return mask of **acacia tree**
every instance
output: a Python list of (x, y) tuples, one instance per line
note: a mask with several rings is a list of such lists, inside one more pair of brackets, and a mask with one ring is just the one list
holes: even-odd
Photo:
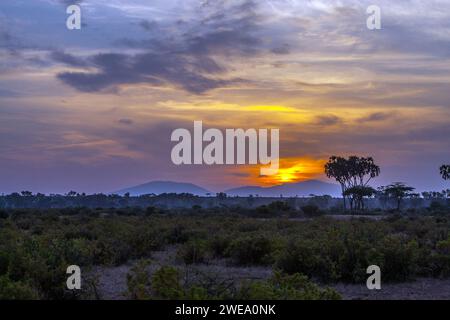
[(356, 210), (363, 210), (365, 209), (364, 202), (364, 198), (367, 197), (371, 197), (376, 193), (375, 189), (369, 186), (354, 186), (356, 187), (347, 188), (349, 189), (345, 190), (344, 194), (349, 197), (350, 207), (351, 210), (355, 209)]
[[(358, 194), (365, 193), (362, 192), (363, 188), (368, 187), (369, 182), (380, 174), (380, 167), (374, 163), (374, 159), (371, 157), (365, 158), (363, 157), (351, 156), (347, 159), (342, 157), (332, 156), (325, 165), (325, 173), (328, 178), (334, 178), (341, 186), (342, 194), (344, 202), (344, 210), (346, 207), (346, 198), (351, 194), (346, 190), (353, 188), (360, 188), (357, 193)], [(363, 204), (363, 197), (356, 196), (357, 206), (362, 208)], [(353, 208), (353, 201), (352, 206)]]
[(346, 159), (342, 157), (335, 156), (331, 156), (328, 161), (325, 165), (325, 173), (328, 178), (334, 178), (340, 185), (343, 198), (344, 206), (344, 210), (346, 207), (346, 197), (345, 193), (346, 189), (346, 182), (349, 178), (348, 168), (348, 164)]
[(443, 179), (445, 180), (449, 180), (450, 178), (450, 165), (442, 165), (440, 168), (440, 173)]
[(415, 194), (411, 192), (416, 189), (413, 187), (408, 186), (401, 182), (396, 182), (387, 186), (383, 186), (379, 188), (381, 192), (385, 194), (387, 197), (396, 199), (397, 203), (397, 209), (399, 212), (401, 205), (401, 203), (403, 199), (415, 195)]

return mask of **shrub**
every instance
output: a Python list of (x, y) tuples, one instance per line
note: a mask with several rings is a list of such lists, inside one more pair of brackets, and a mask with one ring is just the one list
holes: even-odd
[(314, 205), (304, 205), (306, 206), (302, 206), (301, 209), (306, 216), (312, 217), (317, 216), (321, 214), (322, 214), (318, 206)]
[(313, 283), (305, 276), (297, 273), (292, 275), (283, 274), (279, 272), (275, 272), (272, 278), (267, 281), (256, 281), (243, 286), (240, 292), (240, 299), (257, 300), (338, 300), (341, 298), (338, 292), (333, 289), (328, 288), (322, 289)]
[(0, 219), (7, 219), (8, 217), (9, 216), (7, 211), (3, 210), (0, 209)]
[(185, 226), (179, 225), (174, 226), (176, 227), (172, 227), (167, 236), (167, 239), (170, 244), (175, 244), (184, 243), (188, 241), (189, 239), (189, 232), (187, 231)]
[(229, 254), (233, 260), (237, 265), (265, 265), (269, 264), (273, 262), (272, 251), (273, 253), (274, 246), (273, 242), (269, 238), (262, 236), (255, 236), (251, 237), (240, 238), (235, 240), (231, 243), (229, 249)]
[(450, 236), (447, 240), (439, 241), (436, 245), (436, 253), (431, 255), (431, 264), (434, 268), (433, 273), (434, 276), (445, 277), (450, 277)]
[(268, 207), (270, 210), (279, 211), (287, 211), (291, 210), (291, 207), (286, 202), (282, 201), (276, 201), (269, 204)]
[(151, 263), (147, 260), (140, 260), (132, 267), (130, 271), (127, 275), (127, 286), (128, 290), (127, 295), (130, 299), (137, 300), (145, 300), (150, 299), (151, 295), (150, 288), (150, 279), (148, 273), (148, 268)]
[(230, 237), (221, 236), (217, 236), (210, 240), (210, 246), (213, 256), (216, 257), (220, 258), (227, 257), (228, 255), (227, 251), (230, 246), (232, 241)]
[(383, 239), (380, 249), (383, 259), (383, 264), (381, 268), (383, 271), (383, 278), (387, 281), (406, 281), (411, 279), (417, 270), (417, 261), (418, 245), (416, 241), (411, 241), (407, 242), (399, 236), (389, 235)]
[(191, 240), (181, 246), (177, 253), (178, 258), (179, 258), (186, 264), (194, 264), (206, 262), (208, 254), (207, 250), (207, 246), (205, 242), (200, 240)]
[(28, 284), (22, 281), (12, 281), (5, 275), (0, 276), (0, 300), (33, 300), (38, 299), (38, 295), (36, 291)]
[(291, 242), (285, 250), (281, 254), (278, 258), (276, 265), (279, 269), (286, 273), (291, 274), (299, 273), (304, 274), (310, 276), (314, 275), (317, 267), (317, 262), (316, 253), (312, 246), (311, 242)]
[(174, 300), (183, 299), (185, 296), (183, 288), (180, 283), (180, 276), (179, 272), (176, 268), (168, 266), (163, 266), (153, 274), (152, 279), (152, 288), (155, 298), (159, 299), (163, 299)]

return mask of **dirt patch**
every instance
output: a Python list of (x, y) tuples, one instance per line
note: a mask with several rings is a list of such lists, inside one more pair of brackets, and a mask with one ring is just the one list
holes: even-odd
[[(194, 282), (201, 278), (203, 282), (210, 280), (215, 282), (224, 283), (240, 283), (246, 280), (264, 280), (272, 277), (272, 269), (269, 267), (238, 267), (230, 266), (227, 260), (217, 260), (209, 261), (209, 264), (185, 265), (176, 258), (177, 246), (170, 246), (164, 251), (160, 251), (152, 253), (151, 263), (148, 270), (150, 276), (162, 266), (175, 266), (180, 270), (183, 277), (186, 282)], [(135, 262), (116, 267), (99, 267), (94, 270), (98, 277), (98, 289), (101, 299), (112, 300), (118, 300), (127, 299), (126, 295), (127, 287), (127, 275)]]

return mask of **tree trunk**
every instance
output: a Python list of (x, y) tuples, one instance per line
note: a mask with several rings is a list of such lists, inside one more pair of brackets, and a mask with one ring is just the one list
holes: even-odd
[(346, 197), (344, 193), (345, 191), (344, 185), (342, 183), (341, 185), (342, 195), (343, 197), (344, 211), (346, 210)]

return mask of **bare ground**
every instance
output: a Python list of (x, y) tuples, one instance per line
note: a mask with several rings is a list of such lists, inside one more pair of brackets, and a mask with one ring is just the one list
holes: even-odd
[[(346, 300), (450, 300), (450, 279), (420, 278), (413, 282), (389, 284), (382, 284), (381, 290), (368, 290), (365, 284), (341, 284), (332, 285), (342, 296)], [(163, 251), (156, 252), (152, 254), (151, 264), (148, 270), (150, 275), (162, 265), (170, 265), (180, 267), (187, 277), (194, 278), (201, 273), (203, 277), (205, 276), (225, 281), (259, 280), (268, 279), (272, 274), (272, 269), (265, 267), (238, 267), (230, 266), (223, 260), (212, 261), (208, 264), (201, 264), (187, 267), (176, 260), (176, 247), (170, 247)], [(116, 267), (98, 268), (94, 271), (99, 277), (98, 288), (101, 299), (115, 300), (126, 299), (127, 284), (126, 280), (128, 272), (133, 265), (133, 261), (128, 264)]]
[[(206, 279), (210, 278), (215, 279), (220, 282), (240, 282), (244, 280), (261, 280), (270, 278), (272, 274), (272, 269), (264, 267), (235, 267), (227, 265), (226, 261), (222, 260), (217, 260), (211, 261), (207, 264), (200, 264), (187, 266), (176, 260), (176, 247), (172, 246), (165, 250), (152, 253), (151, 263), (148, 269), (150, 275), (162, 266), (167, 265), (175, 266), (181, 269), (185, 278), (188, 281), (192, 281), (201, 275), (202, 278)], [(104, 267), (98, 268), (94, 271), (98, 276), (98, 289), (102, 299), (115, 300), (126, 299), (127, 283), (127, 274), (133, 266), (133, 262), (116, 267)]]

